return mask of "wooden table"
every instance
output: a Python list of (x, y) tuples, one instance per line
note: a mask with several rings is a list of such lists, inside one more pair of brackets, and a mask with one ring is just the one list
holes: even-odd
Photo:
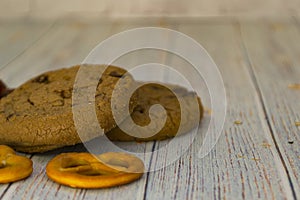
[[(51, 157), (65, 150), (59, 150), (49, 153), (28, 155), (34, 162), (33, 174), (26, 180), (10, 184), (0, 185), (0, 198), (7, 199), (166, 199), (300, 199), (300, 102), (300, 89), (290, 84), (300, 84), (300, 20), (294, 19), (267, 20), (193, 19), (140, 19), (118, 20), (96, 20), (92, 21), (82, 20), (35, 21), (25, 20), (0, 22), (0, 68), (6, 68), (6, 74), (0, 73), (0, 77), (11, 86), (16, 86), (34, 75), (33, 66), (39, 71), (69, 66), (80, 63), (87, 55), (94, 46), (111, 35), (131, 28), (145, 26), (155, 26), (171, 28), (183, 32), (202, 44), (217, 64), (223, 78), (228, 102), (226, 119), (224, 129), (215, 147), (208, 156), (200, 160), (197, 155), (200, 143), (196, 142), (192, 144), (191, 148), (178, 160), (169, 166), (158, 171), (146, 173), (140, 180), (131, 184), (110, 189), (88, 190), (74, 189), (59, 185), (49, 180), (45, 173), (45, 166)], [(139, 143), (139, 148), (150, 149), (159, 148), (160, 142)], [(149, 162), (152, 167), (155, 163), (155, 158), (150, 157), (144, 162)], [(66, 149), (70, 151), (75, 151), (81, 148), (80, 145)], [(22, 76), (14, 77), (13, 73), (22, 73)], [(234, 124), (235, 120), (240, 120), (243, 124)], [(205, 112), (205, 118), (209, 118), (209, 112)]]

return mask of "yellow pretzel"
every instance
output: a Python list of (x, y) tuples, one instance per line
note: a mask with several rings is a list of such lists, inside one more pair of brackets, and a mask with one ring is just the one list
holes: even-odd
[(126, 184), (138, 179), (143, 175), (144, 169), (144, 165), (142, 161), (138, 158), (134, 156), (128, 154), (122, 153), (117, 153), (109, 152), (97, 156), (89, 153), (64, 153), (57, 156), (51, 160), (48, 164), (46, 168), (46, 172), (49, 178), (58, 183), (72, 187), (77, 188), (103, 188), (116, 186)]
[(31, 174), (33, 170), (32, 166), (32, 162), (29, 158), (22, 156), (16, 155), (15, 151), (13, 149), (9, 147), (4, 145), (0, 145), (0, 183), (8, 183), (17, 181), (23, 179), (27, 177)]

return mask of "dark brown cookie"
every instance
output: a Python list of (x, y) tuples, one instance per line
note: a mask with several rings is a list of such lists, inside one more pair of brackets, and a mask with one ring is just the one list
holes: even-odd
[(7, 87), (4, 83), (4, 82), (0, 80), (0, 100), (3, 96), (4, 97), (13, 91), (12, 89), (7, 88)]
[[(74, 124), (72, 108), (80, 108), (81, 115), (88, 116), (91, 114), (85, 112), (87, 107), (86, 103), (76, 105), (72, 101), (72, 96), (74, 81), (80, 66), (75, 66), (70, 68), (47, 72), (39, 76), (28, 81), (0, 100), (0, 144), (4, 144), (9, 145), (20, 151), (29, 152), (42, 152), (65, 146), (77, 144), (82, 142), (82, 136), (80, 139)], [(117, 97), (125, 93), (134, 82), (131, 75), (121, 76), (127, 72), (119, 67), (110, 66), (105, 70), (106, 66), (96, 65), (82, 65), (90, 69), (85, 73), (87, 78), (79, 81), (77, 90), (79, 98), (82, 98), (84, 102), (92, 105), (95, 110), (100, 127), (106, 132), (112, 129), (116, 126), (114, 119), (111, 112), (111, 98), (114, 87), (121, 78), (125, 80), (125, 84), (114, 92)], [(99, 135), (88, 127), (80, 127), (86, 129), (86, 135), (84, 135), (84, 140), (88, 140)], [(94, 87), (95, 94), (94, 99), (86, 99), (85, 92)], [(119, 112), (124, 112), (125, 105), (115, 105)], [(136, 101), (134, 97), (130, 101), (132, 111)], [(101, 72), (102, 76), (96, 87), (93, 83), (99, 79), (99, 72)]]
[[(167, 117), (166, 122), (164, 126), (156, 135), (149, 137), (145, 138), (133, 137), (139, 135), (138, 130), (134, 127), (129, 127), (126, 129), (131, 129), (131, 135), (125, 134), (118, 126), (106, 134), (109, 139), (113, 141), (141, 141), (162, 140), (166, 139), (171, 138), (177, 135), (188, 132), (194, 128), (195, 128), (203, 116), (203, 109), (200, 98), (194, 93), (188, 91), (184, 88), (179, 86), (172, 85), (168, 85), (168, 87), (177, 93), (178, 97), (182, 99), (183, 103), (181, 108), (178, 99), (171, 90), (159, 84), (154, 84), (150, 83), (152, 84), (147, 84), (139, 88), (136, 92), (138, 96), (138, 103), (131, 115), (132, 120), (138, 125), (143, 126), (147, 126), (150, 122), (149, 113), (149, 109), (152, 105), (156, 104), (160, 104), (166, 109), (167, 113)], [(156, 124), (163, 119), (164, 112), (159, 112), (155, 114), (153, 119)], [(152, 135), (153, 133), (152, 129), (146, 130), (150, 133), (143, 133), (143, 135)], [(128, 123), (128, 118), (120, 124), (126, 126), (126, 123)], [(181, 117), (181, 109), (185, 109), (185, 114)], [(198, 112), (195, 111), (199, 108)], [(181, 127), (179, 131), (180, 125)]]

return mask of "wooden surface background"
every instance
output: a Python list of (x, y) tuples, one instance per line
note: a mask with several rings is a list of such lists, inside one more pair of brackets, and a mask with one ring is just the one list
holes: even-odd
[[(181, 158), (169, 166), (158, 171), (146, 173), (139, 181), (123, 186), (109, 189), (89, 190), (74, 189), (59, 185), (48, 179), (45, 173), (45, 166), (52, 157), (63, 151), (83, 151), (80, 145), (43, 154), (27, 155), (34, 161), (34, 172), (28, 179), (11, 184), (0, 185), (0, 198), (7, 199), (167, 199), (300, 199), (300, 126), (296, 126), (300, 119), (300, 90), (288, 86), (296, 83), (300, 84), (300, 21), (294, 18), (286, 20), (250, 20), (246, 21), (213, 19), (194, 19), (142, 19), (99, 21), (90, 22), (82, 20), (35, 22), (29, 20), (0, 22), (0, 78), (13, 87), (18, 85), (42, 71), (70, 66), (81, 62), (94, 46), (111, 35), (134, 27), (151, 26), (168, 27), (182, 32), (190, 36), (204, 46), (218, 66), (223, 78), (227, 96), (228, 105), (224, 130), (215, 147), (209, 155), (202, 159), (198, 158), (197, 154), (203, 138), (202, 134), (197, 135), (195, 142)], [(163, 142), (150, 142), (138, 144), (126, 144), (145, 151), (159, 149)], [(156, 161), (164, 158), (164, 154), (144, 158), (150, 169), (155, 167)], [(205, 125), (210, 120), (208, 111), (199, 132), (205, 131)], [(233, 123), (237, 120), (243, 121), (240, 125)], [(204, 101), (205, 107), (210, 108), (206, 100)]]
[(63, 17), (75, 17), (80, 18), (85, 17), (94, 19), (98, 17), (104, 18), (145, 17), (217, 17), (223, 16), (232, 17), (234, 16), (255, 18), (260, 17), (268, 17), (299, 16), (300, 4), (298, 0), (266, 0), (262, 1), (258, 0), (245, 0), (241, 1), (235, 0), (187, 0), (183, 1), (169, 0), (139, 0), (121, 1), (99, 0), (0, 0), (0, 19), (17, 19), (27, 17), (37, 19), (55, 19)]

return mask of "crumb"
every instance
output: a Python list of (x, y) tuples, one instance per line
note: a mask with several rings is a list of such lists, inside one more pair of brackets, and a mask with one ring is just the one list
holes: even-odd
[(261, 144), (263, 145), (262, 146), (265, 148), (270, 148), (271, 146), (272, 145), (266, 142), (265, 142)]
[(237, 154), (237, 157), (240, 158), (244, 158), (246, 157), (240, 154)]
[(261, 161), (260, 160), (259, 158), (251, 158), (251, 160), (257, 161)]
[(207, 114), (210, 115), (211, 115), (213, 111), (211, 109), (207, 108), (204, 109)]
[(300, 121), (295, 121), (295, 126), (300, 126)]
[(235, 123), (233, 124), (240, 125), (243, 123), (243, 122), (239, 120), (237, 120), (233, 122)]
[(289, 83), (288, 88), (293, 89), (300, 89), (300, 84), (296, 83), (297, 84), (290, 84)]

